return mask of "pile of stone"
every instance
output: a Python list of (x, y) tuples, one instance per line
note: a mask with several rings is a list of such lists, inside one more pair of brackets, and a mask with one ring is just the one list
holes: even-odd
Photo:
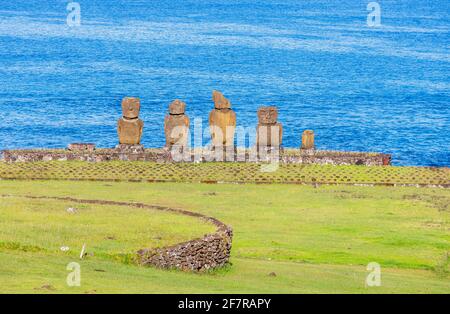
[(225, 226), (214, 233), (206, 235), (202, 238), (189, 241), (169, 247), (157, 249), (145, 249), (138, 252), (139, 264), (144, 265), (167, 269), (178, 269), (188, 271), (204, 271), (225, 265), (229, 260), (232, 243), (232, 228)]
[(82, 152), (93, 152), (95, 149), (95, 144), (91, 143), (72, 143), (68, 145), (68, 149), (69, 151)]

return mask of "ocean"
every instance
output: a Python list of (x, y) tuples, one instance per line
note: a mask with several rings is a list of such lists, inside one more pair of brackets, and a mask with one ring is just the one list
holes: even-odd
[(370, 27), (367, 22), (369, 1), (352, 0), (332, 1), (234, 1), (230, 0), (124, 1), (80, 0), (80, 26), (68, 26), (67, 21), (69, 0), (12, 1), (0, 0), (0, 106), (3, 116), (0, 126), (0, 149), (31, 148), (62, 148), (73, 142), (93, 142), (99, 147), (114, 147), (117, 143), (116, 123), (121, 114), (120, 100), (127, 95), (141, 98), (141, 118), (145, 123), (142, 143), (147, 147), (160, 147), (164, 145), (164, 116), (171, 101), (178, 98), (186, 102), (190, 120), (201, 119), (206, 128), (209, 111), (214, 107), (211, 98), (212, 89), (220, 90), (231, 101), (239, 126), (257, 126), (257, 107), (264, 105), (277, 105), (284, 130), (283, 143), (285, 147), (299, 147), (303, 130), (314, 129), (318, 149), (385, 152), (393, 154), (394, 165), (450, 166), (450, 1), (378, 1), (381, 9), (381, 26)]

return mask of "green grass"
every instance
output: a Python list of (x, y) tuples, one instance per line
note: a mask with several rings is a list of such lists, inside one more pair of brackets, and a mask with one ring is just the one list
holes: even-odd
[[(81, 248), (85, 243), (88, 252), (105, 258), (127, 260), (134, 258), (138, 249), (164, 247), (196, 238), (215, 231), (215, 227), (195, 218), (162, 211), (119, 206), (80, 204), (67, 201), (32, 199), (17, 197), (0, 197), (0, 249), (49, 253), (67, 256), (74, 258), (80, 255)], [(61, 252), (61, 247), (69, 247), (69, 252)], [(76, 208), (76, 212), (72, 213), (68, 212), (68, 208)]]
[[(96, 199), (139, 202), (181, 208), (212, 216), (233, 227), (234, 233), (231, 266), (204, 275), (146, 268), (128, 264), (97, 253), (96, 245), (87, 245), (94, 254), (81, 261), (82, 273), (82, 286), (78, 288), (65, 286), (66, 264), (78, 258), (52, 250), (23, 250), (16, 247), (0, 247), (0, 292), (93, 292), (180, 292), (204, 293), (211, 292), (249, 292), (274, 293), (315, 292), (419, 293), (426, 292), (449, 293), (450, 287), (448, 255), (450, 251), (450, 190), (434, 188), (340, 186), (264, 185), (104, 182), (38, 181), (0, 181), (0, 194), (27, 195), (68, 196), (85, 199)], [(382, 265), (382, 287), (365, 288), (366, 264), (376, 262)], [(27, 239), (26, 235), (37, 233), (38, 226), (32, 224), (25, 230), (16, 230), (17, 240), (11, 234), (7, 241), (39, 247), (44, 246), (39, 239)], [(107, 218), (95, 217), (99, 224), (116, 230), (116, 238), (132, 239), (133, 226), (126, 227), (125, 221), (115, 228)], [(2, 220), (1, 230), (21, 217), (11, 213)], [(6, 206), (1, 198), (0, 213), (7, 208), (16, 208), (14, 202), (22, 202), (20, 198), (7, 199), (11, 206)], [(59, 232), (52, 231), (47, 235), (49, 243), (58, 243)], [(47, 201), (63, 213), (68, 204)], [(178, 221), (174, 221), (175, 228), (168, 233), (172, 236), (179, 228)], [(40, 289), (46, 284), (51, 285), (56, 290)], [(133, 209), (137, 218), (143, 209)], [(47, 207), (41, 202), (37, 202), (36, 207)], [(129, 244), (125, 241), (119, 252)], [(268, 275), (275, 271), (275, 278)]]
[[(194, 293), (198, 294), (215, 293), (448, 293), (450, 288), (449, 282), (429, 271), (382, 268), (381, 287), (365, 287), (365, 279), (368, 273), (363, 266), (318, 265), (256, 259), (234, 258), (232, 266), (224, 271), (207, 274), (198, 274), (169, 271), (126, 265), (102, 259), (86, 259), (79, 262), (81, 266), (81, 287), (67, 287), (66, 278), (70, 271), (66, 271), (66, 265), (74, 260), (68, 257), (26, 253), (17, 254), (0, 251), (0, 279), (2, 283), (0, 293), (160, 293)], [(276, 273), (276, 278), (268, 275), (272, 272)]]
[(133, 181), (166, 182), (198, 182), (243, 183), (280, 183), (303, 184), (326, 184), (415, 185), (437, 185), (450, 187), (450, 168), (403, 167), (377, 166), (370, 167), (362, 166), (303, 165), (299, 164), (279, 164), (279, 168), (272, 172), (265, 172), (261, 171), (265, 165), (253, 163), (166, 163), (144, 162), (129, 162), (117, 161), (92, 163), (77, 161), (55, 161), (51, 162), (10, 163), (0, 162), (0, 178), (9, 179), (34, 179), (77, 180)]

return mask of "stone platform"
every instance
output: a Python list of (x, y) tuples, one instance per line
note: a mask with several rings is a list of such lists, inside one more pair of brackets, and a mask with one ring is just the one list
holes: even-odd
[(5, 162), (67, 161), (74, 160), (78, 161), (99, 162), (113, 161), (117, 160), (128, 161), (169, 162), (201, 162), (216, 161), (239, 162), (268, 162), (279, 161), (280, 163), (295, 164), (322, 164), (345, 165), (385, 166), (391, 164), (391, 155), (380, 153), (354, 152), (329, 151), (317, 150), (304, 150), (288, 148), (276, 152), (268, 153), (257, 153), (253, 150), (247, 149), (235, 149), (226, 156), (220, 156), (215, 151), (208, 149), (198, 149), (186, 151), (181, 158), (177, 155), (172, 154), (169, 150), (162, 148), (158, 148), (125, 150), (118, 148), (113, 149), (102, 148), (98, 149), (71, 150), (67, 149), (43, 149), (21, 150), (6, 150), (2, 151), (1, 160)]

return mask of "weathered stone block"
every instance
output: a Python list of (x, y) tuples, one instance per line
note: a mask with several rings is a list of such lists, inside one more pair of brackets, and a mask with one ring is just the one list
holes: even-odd
[(95, 144), (91, 143), (72, 143), (68, 145), (68, 150), (71, 151), (77, 151), (82, 152), (80, 151), (93, 152), (95, 149)]
[[(120, 144), (116, 146), (116, 150), (121, 154), (127, 155), (129, 154), (133, 155), (138, 154), (143, 154), (145, 151), (143, 145), (137, 145), (139, 144), (134, 145), (124, 144)], [(132, 158), (143, 159), (136, 156), (132, 156)], [(125, 160), (128, 160), (126, 157)]]

